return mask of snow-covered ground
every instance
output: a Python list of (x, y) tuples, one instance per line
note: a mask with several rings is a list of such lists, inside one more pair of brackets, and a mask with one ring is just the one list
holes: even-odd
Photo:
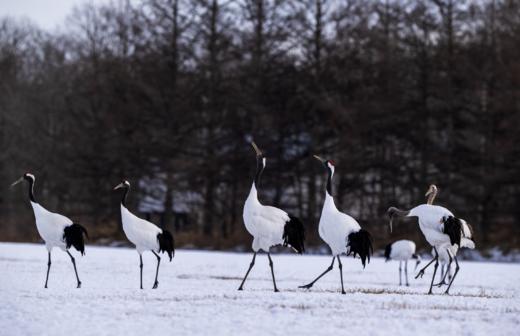
[(340, 287), (338, 269), (334, 269), (309, 291), (296, 288), (313, 279), (330, 264), (330, 256), (272, 255), (280, 293), (273, 293), (267, 258), (260, 254), (243, 292), (236, 291), (250, 262), (251, 254), (241, 254), (179, 250), (171, 264), (162, 258), (159, 289), (152, 290), (156, 260), (149, 252), (144, 257), (144, 290), (139, 290), (138, 256), (134, 249), (87, 246), (86, 256), (76, 258), (83, 288), (76, 290), (73, 270), (68, 256), (59, 250), (54, 251), (48, 290), (44, 289), (47, 255), (43, 245), (0, 243), (0, 335), (262, 335), (392, 335), (396, 334), (421, 335), (517, 335), (520, 327), (520, 264), (461, 262), (461, 270), (450, 295), (426, 295), (431, 270), (422, 280), (411, 280), (411, 287), (398, 287), (397, 261), (386, 263), (377, 257), (363, 270), (359, 260), (343, 257), (347, 296), (339, 294)]

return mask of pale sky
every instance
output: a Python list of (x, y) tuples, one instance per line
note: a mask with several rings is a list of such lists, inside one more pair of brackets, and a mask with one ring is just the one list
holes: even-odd
[(9, 16), (16, 18), (26, 17), (32, 20), (40, 27), (48, 30), (52, 30), (58, 26), (62, 26), (67, 16), (75, 5), (79, 5), (90, 2), (96, 4), (105, 3), (109, 3), (111, 0), (0, 0), (0, 17)]

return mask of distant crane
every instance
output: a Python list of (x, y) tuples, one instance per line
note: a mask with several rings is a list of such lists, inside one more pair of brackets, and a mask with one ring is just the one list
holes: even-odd
[(166, 252), (171, 262), (175, 252), (174, 247), (174, 240), (172, 235), (169, 231), (161, 229), (152, 223), (136, 216), (129, 211), (126, 206), (126, 198), (130, 188), (130, 183), (126, 180), (115, 186), (114, 190), (121, 188), (125, 189), (121, 201), (121, 218), (124, 232), (127, 237), (136, 247), (140, 260), (140, 289), (143, 289), (142, 281), (143, 271), (142, 253), (146, 251), (150, 251), (157, 257), (157, 265), (155, 279), (153, 289), (158, 288), (158, 275), (161, 257), (156, 253)]
[(404, 261), (404, 272), (405, 276), (406, 286), (409, 286), (408, 276), (407, 269), (408, 260), (412, 259), (416, 259), (416, 262), (414, 270), (416, 270), (421, 261), (421, 257), (416, 253), (416, 245), (413, 241), (409, 240), (399, 240), (386, 246), (384, 255), (387, 261), (392, 260), (399, 260), (399, 286), (403, 285), (402, 284), (401, 274), (402, 272), (402, 264)]
[(261, 175), (266, 165), (266, 157), (253, 141), (252, 145), (256, 153), (257, 168), (254, 180), (249, 194), (246, 200), (243, 211), (243, 217), (246, 229), (253, 237), (252, 247), (254, 254), (251, 262), (238, 290), (243, 290), (243, 286), (249, 274), (255, 263), (255, 259), (258, 252), (263, 249), (267, 254), (275, 293), (279, 291), (276, 284), (272, 261), (269, 250), (273, 246), (279, 245), (290, 246), (298, 253), (304, 253), (305, 228), (299, 219), (278, 208), (261, 204), (258, 198), (257, 188), (259, 184)]
[(81, 282), (79, 278), (76, 266), (75, 259), (68, 250), (72, 246), (84, 256), (85, 247), (83, 234), (88, 237), (87, 231), (83, 226), (74, 223), (68, 218), (60, 214), (54, 213), (47, 210), (35, 201), (34, 190), (35, 176), (29, 173), (25, 173), (22, 177), (13, 183), (11, 187), (26, 180), (29, 185), (29, 196), (31, 205), (34, 213), (37, 229), (39, 234), (44, 241), (48, 252), (47, 274), (44, 287), (47, 288), (49, 275), (51, 264), (51, 252), (54, 247), (58, 247), (67, 253), (71, 259), (74, 269), (77, 281), (77, 288), (81, 288)]
[[(462, 226), (463, 225), (460, 219), (455, 217), (452, 212), (445, 208), (440, 206), (428, 204), (421, 204), (409, 210), (401, 210), (395, 207), (388, 208), (390, 230), (392, 230), (392, 223), (395, 216), (402, 217), (417, 217), (419, 226), (428, 243), (433, 247), (435, 256), (425, 267), (420, 270), (416, 277), (422, 277), (426, 268), (434, 262), (434, 270), (428, 294), (432, 294), (432, 288), (439, 262), (438, 249), (445, 249), (449, 253), (448, 248), (453, 245), (461, 246), (461, 241), (463, 237)], [(454, 259), (456, 266), (455, 273), (445, 293), (448, 294), (452, 284), (460, 268), (456, 256), (450, 256)], [(425, 196), (432, 196), (433, 188), (430, 187)]]
[(332, 180), (335, 168), (333, 161), (323, 159), (315, 155), (316, 159), (323, 163), (328, 172), (328, 176), (326, 190), (325, 199), (319, 223), (319, 236), (329, 245), (333, 257), (331, 265), (321, 274), (314, 280), (308, 284), (298, 287), (301, 288), (310, 289), (318, 280), (333, 269), (334, 264), (336, 257), (338, 261), (342, 288), (341, 293), (346, 294), (343, 281), (342, 264), (340, 258), (340, 254), (344, 253), (348, 255), (360, 256), (364, 268), (366, 264), (366, 261), (370, 262), (370, 256), (373, 251), (371, 234), (369, 232), (361, 228), (359, 224), (355, 219), (348, 215), (339, 211), (336, 206), (332, 194)]

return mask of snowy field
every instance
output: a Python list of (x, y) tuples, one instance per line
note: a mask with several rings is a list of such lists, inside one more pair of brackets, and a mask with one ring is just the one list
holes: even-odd
[(267, 257), (260, 254), (243, 292), (236, 291), (251, 259), (251, 254), (241, 254), (179, 250), (171, 264), (163, 256), (158, 289), (152, 290), (156, 260), (149, 252), (144, 257), (144, 290), (139, 290), (138, 256), (135, 250), (122, 248), (87, 247), (86, 256), (76, 258), (83, 288), (77, 290), (72, 265), (67, 255), (55, 249), (48, 289), (44, 289), (47, 255), (43, 245), (0, 243), (0, 335), (271, 335), (391, 335), (395, 334), (422, 335), (517, 335), (520, 327), (520, 264), (462, 262), (459, 276), (452, 289), (452, 295), (426, 295), (430, 272), (421, 280), (411, 280), (411, 287), (398, 287), (397, 261), (386, 263), (377, 257), (363, 270), (360, 261), (343, 257), (346, 295), (339, 294), (340, 287), (338, 269), (334, 269), (309, 291), (296, 288), (313, 279), (330, 264), (330, 256), (272, 255), (280, 293), (273, 293)]

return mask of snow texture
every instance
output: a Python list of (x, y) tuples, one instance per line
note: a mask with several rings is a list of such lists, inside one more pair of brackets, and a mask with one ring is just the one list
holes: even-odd
[(517, 335), (520, 324), (520, 264), (461, 262), (461, 269), (450, 296), (440, 294), (426, 295), (431, 270), (422, 279), (414, 280), (410, 271), (410, 287), (398, 287), (398, 263), (374, 258), (364, 271), (359, 260), (343, 257), (346, 294), (341, 296), (338, 267), (321, 279), (310, 291), (296, 288), (313, 279), (330, 264), (331, 257), (288, 254), (272, 254), (280, 293), (273, 293), (267, 257), (260, 253), (243, 291), (236, 291), (251, 259), (251, 254), (226, 253), (179, 250), (171, 264), (162, 258), (158, 289), (152, 290), (156, 259), (151, 253), (144, 253), (144, 290), (139, 290), (139, 259), (135, 249), (86, 246), (86, 255), (81, 257), (74, 251), (83, 288), (76, 289), (73, 269), (69, 257), (57, 248), (53, 252), (53, 260), (48, 289), (44, 289), (47, 255), (44, 245), (0, 243), (0, 335), (291, 335), (481, 335)]

